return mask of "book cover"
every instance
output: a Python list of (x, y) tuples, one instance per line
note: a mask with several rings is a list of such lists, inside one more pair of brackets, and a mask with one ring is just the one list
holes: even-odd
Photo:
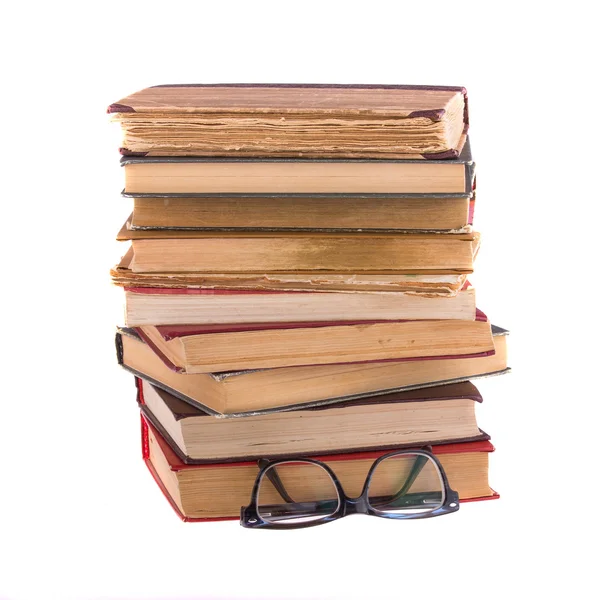
[[(389, 84), (162, 84), (133, 93), (108, 106), (107, 112), (120, 122), (125, 131), (121, 153), (138, 155), (157, 154), (261, 154), (267, 152), (282, 156), (317, 155), (379, 156), (386, 153), (392, 156), (417, 155), (420, 159), (447, 159), (459, 155), (469, 128), (468, 99), (466, 89), (461, 86), (389, 85)], [(211, 140), (203, 140), (202, 132), (185, 129), (187, 123), (220, 124), (222, 137), (214, 133)], [(156, 125), (161, 125), (159, 131), (170, 134), (170, 143), (156, 138)], [(225, 142), (234, 130), (239, 132), (235, 149)], [(189, 132), (186, 145), (176, 142), (180, 130)], [(176, 130), (164, 126), (179, 116)], [(127, 136), (128, 128), (137, 125), (134, 136)], [(306, 130), (306, 119), (318, 127)], [(380, 128), (387, 124), (383, 136)]]

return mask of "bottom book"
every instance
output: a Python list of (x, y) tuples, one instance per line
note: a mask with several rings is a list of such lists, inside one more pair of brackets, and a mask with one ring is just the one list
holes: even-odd
[[(204, 464), (186, 464), (180, 459), (161, 435), (142, 415), (142, 450), (144, 460), (155, 480), (178, 515), (185, 521), (195, 521), (239, 519), (240, 508), (248, 504), (259, 468), (257, 461)], [(461, 502), (499, 498), (488, 484), (488, 455), (495, 449), (489, 441), (478, 441), (434, 446), (432, 450), (439, 460), (447, 476), (451, 488), (457, 491)], [(359, 496), (369, 469), (376, 458), (388, 452), (388, 450), (328, 455), (314, 457), (331, 466), (338, 477), (347, 495), (354, 497)]]

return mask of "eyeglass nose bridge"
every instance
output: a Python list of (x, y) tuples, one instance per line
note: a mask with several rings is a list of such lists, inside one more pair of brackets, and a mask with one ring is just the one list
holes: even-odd
[(343, 511), (343, 516), (354, 514), (362, 514), (366, 513), (368, 508), (368, 503), (365, 495), (357, 498), (346, 498)]

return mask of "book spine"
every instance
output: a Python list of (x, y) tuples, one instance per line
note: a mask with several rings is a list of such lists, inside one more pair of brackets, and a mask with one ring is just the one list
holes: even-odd
[(142, 456), (145, 462), (150, 458), (149, 444), (149, 436), (148, 425), (146, 421), (141, 414), (141, 432), (142, 452)]
[(475, 185), (475, 163), (471, 162), (465, 164), (465, 193), (470, 194), (474, 193)]
[(139, 405), (146, 405), (143, 392), (143, 385), (142, 381), (143, 380), (138, 377), (134, 377), (137, 394), (136, 398)]
[(123, 347), (121, 333), (117, 332), (115, 338), (116, 353), (117, 357), (118, 364), (122, 366), (123, 364)]
[(476, 178), (474, 175), (472, 185), (472, 195), (469, 203), (469, 207), (468, 224), (473, 225), (474, 214), (476, 199)]
[(211, 521), (237, 520), (239, 517), (216, 517), (200, 518), (188, 517), (181, 512), (179, 508), (171, 497), (157, 473), (152, 463), (149, 459), (148, 425), (144, 418), (143, 414), (141, 414), (142, 432), (142, 449), (144, 461), (154, 480), (165, 497), (179, 518), (184, 522), (193, 521), (199, 521), (197, 522)]

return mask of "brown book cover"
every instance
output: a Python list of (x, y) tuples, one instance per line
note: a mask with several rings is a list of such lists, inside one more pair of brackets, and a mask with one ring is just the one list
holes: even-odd
[[(155, 86), (136, 92), (110, 105), (108, 111), (124, 128), (122, 153), (148, 155), (209, 155), (340, 156), (394, 157), (417, 156), (423, 159), (455, 158), (462, 148), (469, 126), (467, 91), (461, 86), (358, 84), (232, 84), (180, 84)], [(171, 133), (167, 138), (160, 135), (162, 131)], [(128, 135), (129, 129), (135, 129), (135, 134)]]
[(284, 195), (279, 197), (258, 195), (206, 197), (181, 195), (167, 198), (163, 195), (132, 196), (133, 210), (130, 226), (132, 230), (160, 230), (257, 231), (282, 231), (357, 232), (361, 231), (465, 233), (472, 230), (475, 193), (469, 194), (419, 196), (415, 194), (409, 195), (379, 195), (372, 197), (365, 195), (329, 196), (322, 194), (296, 196)]
[[(319, 440), (322, 436), (306, 431), (303, 426), (304, 436), (317, 438), (308, 442), (312, 449), (295, 452), (287, 450), (283, 453), (272, 450), (275, 446), (272, 439), (257, 439), (254, 432), (261, 420), (272, 419), (272, 413), (249, 416), (239, 416), (232, 419), (217, 419), (209, 413), (177, 398), (162, 389), (135, 377), (138, 403), (143, 414), (162, 435), (179, 458), (186, 464), (205, 464), (265, 458), (275, 459), (283, 457), (316, 455), (325, 452), (319, 444)], [(215, 423), (223, 423), (223, 431), (233, 422), (239, 423), (245, 427), (255, 451), (260, 448), (259, 454), (231, 455), (229, 448), (226, 458), (195, 458), (185, 453), (168, 433), (157, 412), (156, 416), (145, 401), (144, 385), (157, 394), (177, 422), (199, 418)], [(337, 421), (344, 409), (366, 406), (373, 410), (382, 405), (421, 403), (449, 404), (452, 400), (467, 399), (481, 404), (483, 399), (477, 388), (469, 381), (463, 382), (351, 400), (342, 401), (334, 404), (303, 407), (285, 411), (286, 415), (294, 415), (304, 424), (313, 412), (326, 412)], [(399, 441), (390, 441), (392, 437), (402, 438), (401, 431), (389, 432), (382, 438), (383, 432), (376, 436), (379, 441), (375, 444), (349, 445), (340, 443), (339, 448), (331, 449), (328, 444), (326, 452), (330, 454), (378, 450), (383, 448), (394, 449), (410, 448), (418, 445), (435, 445), (486, 440), (491, 438), (479, 428), (478, 434), (467, 437), (440, 436), (439, 432), (429, 431), (423, 432), (420, 440), (407, 443)], [(448, 416), (440, 405), (436, 414), (437, 428), (443, 431)], [(211, 456), (211, 450), (208, 446), (204, 452), (206, 456)], [(394, 428), (391, 423), (386, 427)], [(410, 427), (419, 427), (413, 423)], [(282, 428), (280, 417), (278, 422)]]
[(301, 273), (328, 274), (469, 274), (473, 272), (473, 264), (479, 248), (481, 236), (478, 232), (464, 233), (332, 232), (300, 232), (240, 231), (230, 232), (191, 230), (133, 230), (130, 226), (131, 216), (123, 225), (117, 235), (118, 241), (130, 241), (134, 252), (129, 268), (136, 273), (213, 273), (217, 274), (236, 273)]
[(210, 289), (264, 291), (337, 291), (345, 293), (351, 293), (363, 291), (413, 293), (440, 296), (454, 296), (463, 288), (467, 279), (467, 274), (379, 274), (375, 275), (349, 274), (262, 273), (258, 274), (246, 273), (170, 273), (166, 272), (140, 273), (132, 271), (133, 248), (129, 247), (118, 264), (111, 269), (110, 273), (113, 283), (119, 286), (140, 288), (144, 287), (169, 289), (174, 288), (195, 288)]

